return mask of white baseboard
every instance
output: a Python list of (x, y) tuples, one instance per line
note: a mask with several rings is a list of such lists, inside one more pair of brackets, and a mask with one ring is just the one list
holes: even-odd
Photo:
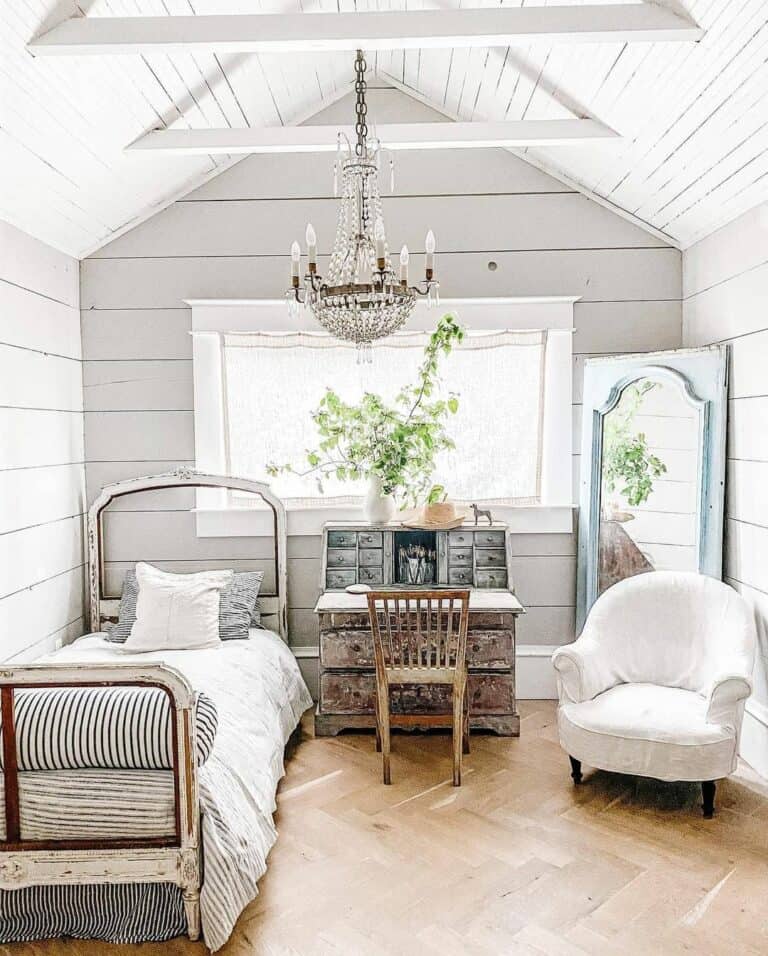
[(555, 672), (551, 662), (551, 658), (558, 645), (518, 645), (516, 657), (516, 695), (518, 699), (557, 699), (557, 690)]
[(740, 744), (740, 756), (761, 776), (768, 778), (768, 706), (750, 698), (746, 704)]
[[(551, 657), (557, 646), (519, 645), (517, 649), (516, 662), (516, 689), (518, 699), (557, 699), (555, 673), (551, 663)], [(293, 650), (306, 681), (315, 697), (317, 692), (317, 667), (318, 649), (314, 647), (297, 647)]]

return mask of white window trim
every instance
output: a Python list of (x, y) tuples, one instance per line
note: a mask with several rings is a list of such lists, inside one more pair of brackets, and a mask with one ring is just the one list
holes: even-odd
[[(572, 447), (572, 343), (574, 304), (579, 297), (553, 297), (444, 299), (438, 310), (430, 310), (420, 301), (409, 323), (409, 330), (432, 330), (437, 315), (454, 312), (463, 325), (471, 329), (547, 330), (544, 431), (542, 450), (542, 504), (533, 506), (493, 506), (494, 518), (507, 523), (513, 533), (569, 533), (573, 530)], [(317, 331), (317, 326), (308, 315), (290, 320), (283, 300), (230, 300), (186, 299), (192, 311), (195, 446), (196, 468), (215, 473), (224, 473), (226, 467), (222, 378), (222, 335), (226, 332), (261, 331)], [(253, 508), (233, 508), (219, 489), (198, 489), (195, 512), (198, 537), (239, 536), (260, 536), (271, 534), (270, 515)], [(362, 506), (319, 505), (313, 508), (288, 509), (288, 535), (318, 535), (327, 521), (363, 521)]]

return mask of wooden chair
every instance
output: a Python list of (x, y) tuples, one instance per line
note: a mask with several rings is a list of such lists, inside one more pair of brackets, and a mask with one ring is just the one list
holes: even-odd
[(390, 692), (393, 687), (406, 684), (429, 685), (447, 685), (452, 688), (451, 695), (453, 758), (453, 786), (461, 786), (462, 752), (469, 752), (466, 650), (470, 590), (441, 590), (405, 590), (371, 591), (367, 595), (375, 657), (377, 690), (376, 697), (377, 749), (383, 752), (383, 782), (390, 785), (390, 727), (395, 726), (446, 726), (446, 713), (425, 712), (391, 713)]

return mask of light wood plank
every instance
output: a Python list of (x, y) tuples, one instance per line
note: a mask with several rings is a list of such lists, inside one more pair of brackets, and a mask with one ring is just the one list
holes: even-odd
[(79, 361), (35, 351), (0, 345), (0, 405), (16, 408), (49, 409), (59, 411), (83, 411), (83, 397), (82, 368)]
[(83, 514), (85, 509), (83, 467), (80, 463), (50, 467), (0, 471), (0, 534)]
[[(618, 134), (596, 121), (587, 119), (565, 119), (561, 120), (538, 120), (489, 123), (461, 123), (385, 124), (377, 126), (376, 134), (383, 147), (393, 150), (476, 149), (557, 145), (616, 139)], [(356, 136), (354, 126), (346, 126), (337, 131), (327, 126), (303, 126), (299, 127), (270, 127), (239, 129), (158, 130), (149, 132), (128, 146), (127, 150), (178, 155), (243, 155), (265, 153), (332, 153), (338, 151), (338, 133), (344, 134), (351, 143)]]
[(84, 362), (82, 389), (85, 411), (176, 410), (193, 410), (192, 361), (132, 361)]
[(83, 520), (81, 515), (5, 534), (0, 535), (0, 599), (83, 565)]
[[(664, 243), (581, 195), (548, 193), (519, 195), (393, 197), (386, 199), (385, 222), (393, 249), (405, 243), (414, 255), (422, 252), (427, 228), (432, 228), (438, 239), (438, 254), (487, 251), (598, 249), (664, 248)], [(118, 259), (123, 257), (202, 256), (288, 256), (292, 240), (303, 236), (307, 221), (312, 222), (317, 233), (319, 256), (330, 256), (338, 213), (338, 201), (331, 198), (292, 203), (264, 200), (202, 201), (176, 204), (97, 252), (93, 259)]]
[(17, 654), (82, 617), (84, 586), (84, 568), (78, 568), (62, 574), (43, 583), (26, 588), (0, 601), (0, 654), (5, 659)]
[(87, 456), (89, 461), (143, 461), (152, 460), (161, 461), (194, 460), (193, 414), (189, 411), (97, 412), (87, 411), (85, 415), (86, 441)]
[(0, 408), (0, 471), (13, 468), (24, 468), (82, 462), (84, 458), (82, 413), (57, 411)]
[[(674, 249), (612, 249), (486, 253), (438, 254), (437, 265), (443, 278), (442, 293), (453, 297), (492, 296), (579, 295), (582, 302), (606, 301), (679, 300), (680, 290), (680, 254)], [(187, 298), (273, 298), (283, 295), (288, 258), (284, 255), (256, 259), (247, 257), (218, 257), (150, 258), (114, 260), (88, 259), (82, 263), (83, 309), (178, 308)], [(496, 271), (488, 271), (489, 260), (497, 263)], [(320, 269), (327, 265), (321, 258)]]
[(78, 309), (6, 281), (0, 281), (0, 343), (76, 359), (81, 359), (80, 316)]
[(625, 5), (593, 4), (582, 7), (524, 8), (390, 12), (314, 13), (310, 23), (303, 14), (242, 14), (160, 17), (87, 17), (68, 19), (28, 44), (34, 55), (129, 53), (177, 50), (266, 53), (343, 50), (381, 50), (528, 44), (532, 42), (689, 41), (701, 39), (702, 31), (692, 22), (668, 9), (638, 4)]

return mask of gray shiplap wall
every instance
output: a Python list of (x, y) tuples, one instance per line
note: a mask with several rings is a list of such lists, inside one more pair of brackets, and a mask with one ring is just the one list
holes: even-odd
[(5, 223), (0, 222), (0, 660), (26, 661), (83, 632), (83, 563), (84, 460), (78, 262)]
[(755, 608), (759, 639), (759, 652), (756, 660), (754, 697), (748, 704), (742, 750), (747, 760), (762, 773), (768, 776), (768, 314), (768, 204), (753, 210), (687, 250), (684, 256), (684, 343), (690, 347), (721, 341), (730, 344), (729, 413), (724, 573), (727, 579)]
[[(332, 195), (330, 156), (252, 156), (82, 262), (82, 314), (88, 499), (107, 481), (169, 467), (193, 458), (192, 370), (189, 311), (181, 300), (191, 297), (230, 298), (280, 296), (287, 280), (290, 239), (301, 238), (310, 215), (319, 233), (321, 254), (328, 251), (337, 204)], [(578, 294), (575, 317), (574, 449), (579, 447), (582, 360), (588, 355), (673, 348), (681, 344), (681, 253), (504, 151), (400, 152), (396, 159), (396, 196), (384, 199), (384, 211), (392, 243), (407, 242), (414, 253), (420, 251), (428, 224), (438, 231), (438, 267), (445, 297)], [(516, 535), (513, 570), (519, 595), (530, 610), (519, 629), (523, 644), (554, 645), (573, 639), (575, 588), (575, 541), (572, 535)], [(289, 550), (289, 601), (292, 642), (299, 647), (317, 643), (312, 610), (319, 582), (319, 538), (293, 538)], [(444, 119), (395, 90), (377, 90), (371, 95), (370, 114), (381, 122)], [(314, 118), (313, 122), (348, 122), (351, 106), (347, 99)], [(155, 541), (164, 536), (162, 518), (155, 517)], [(227, 556), (225, 539), (216, 545)]]

